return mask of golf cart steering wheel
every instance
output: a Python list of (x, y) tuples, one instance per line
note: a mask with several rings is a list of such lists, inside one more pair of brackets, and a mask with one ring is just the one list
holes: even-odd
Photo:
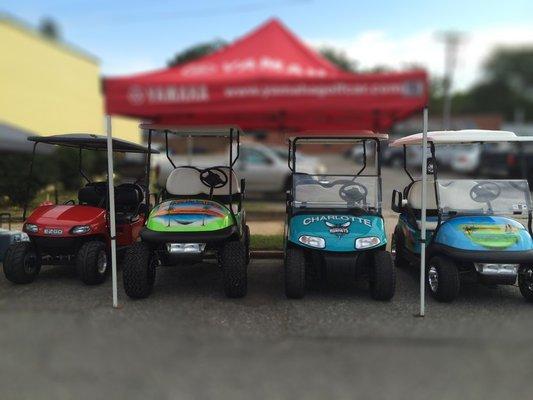
[(366, 199), (368, 192), (367, 188), (363, 185), (359, 183), (355, 182), (351, 182), (343, 184), (339, 191), (339, 195), (344, 201), (353, 203), (357, 203), (363, 200), (366, 204)]
[(211, 168), (207, 168), (201, 171), (200, 176), (200, 180), (203, 184), (211, 189), (215, 189), (224, 187), (228, 181), (228, 175), (221, 168), (217, 167), (213, 167)]
[(477, 184), (471, 188), (470, 193), (470, 197), (473, 201), (481, 203), (488, 203), (496, 199), (500, 195), (501, 191), (500, 187), (496, 184), (492, 182), (483, 182)]
[(75, 205), (75, 201), (71, 199), (66, 201), (62, 204), (65, 205)]

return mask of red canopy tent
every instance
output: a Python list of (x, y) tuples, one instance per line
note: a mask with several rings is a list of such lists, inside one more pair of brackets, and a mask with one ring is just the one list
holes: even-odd
[(310, 129), (363, 129), (386, 130), (395, 123), (421, 110), (427, 102), (428, 94), (426, 71), (416, 70), (405, 72), (356, 74), (344, 72), (306, 46), (279, 21), (272, 19), (239, 40), (215, 53), (176, 67), (125, 77), (106, 78), (104, 84), (107, 113), (135, 117), (167, 124), (194, 125), (236, 124), (247, 130), (286, 130), (298, 131)]

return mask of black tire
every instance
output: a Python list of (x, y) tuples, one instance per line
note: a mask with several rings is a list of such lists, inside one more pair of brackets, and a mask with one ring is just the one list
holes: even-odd
[(39, 273), (41, 268), (41, 260), (39, 255), (32, 244), (29, 242), (18, 242), (9, 246), (6, 252), (3, 265), (4, 275), (10, 281), (17, 284), (25, 284), (33, 282), (35, 278)]
[(523, 297), (529, 302), (533, 302), (533, 266), (529, 265), (521, 265), (518, 276), (518, 283), (520, 291)]
[(225, 243), (220, 251), (220, 265), (222, 269), (224, 288), (225, 295), (230, 298), (239, 298), (244, 297), (247, 293), (247, 275), (246, 252), (244, 241), (232, 241)]
[(384, 250), (375, 250), (372, 255), (372, 269), (369, 278), (370, 294), (373, 299), (381, 301), (387, 301), (391, 300), (395, 293), (396, 279), (395, 267), (390, 253)]
[(285, 264), (284, 268), (285, 272), (285, 293), (288, 298), (295, 299), (299, 299), (305, 296), (306, 279), (305, 278), (306, 273), (305, 256), (304, 252), (302, 249), (295, 247), (287, 247), (285, 255)]
[(79, 277), (84, 284), (89, 285), (93, 285), (100, 284), (104, 282), (108, 273), (110, 262), (110, 258), (105, 243), (98, 241), (90, 241), (83, 244), (80, 248), (76, 257), (76, 269)]
[(397, 268), (406, 268), (410, 266), (410, 263), (404, 255), (405, 247), (405, 239), (400, 227), (396, 227), (391, 242), (391, 252), (393, 255), (394, 263)]
[[(460, 290), (460, 279), (458, 269), (453, 260), (443, 256), (434, 256), (430, 261), (426, 271), (426, 283), (429, 291), (435, 299), (441, 302), (451, 302), (457, 298)], [(432, 284), (432, 274), (436, 272), (436, 285)]]
[(123, 284), (126, 294), (133, 299), (139, 299), (148, 297), (152, 293), (156, 275), (157, 259), (147, 244), (143, 242), (136, 242), (127, 250), (124, 258), (123, 273)]
[(250, 242), (250, 229), (248, 225), (244, 225), (243, 232), (243, 239), (245, 247), (246, 265), (249, 265), (251, 259)]

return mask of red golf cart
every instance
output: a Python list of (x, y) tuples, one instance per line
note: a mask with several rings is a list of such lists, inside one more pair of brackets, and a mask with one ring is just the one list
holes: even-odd
[[(82, 171), (82, 150), (106, 151), (107, 147), (106, 137), (90, 134), (63, 134), (45, 137), (29, 137), (34, 143), (28, 186), (31, 181), (36, 146), (40, 143), (79, 149), (79, 173), (87, 182), (78, 192), (77, 199), (68, 200), (62, 204), (41, 203), (26, 220), (27, 204), (24, 208), (23, 217), (24, 221), (23, 230), (29, 237), (30, 241), (14, 243), (7, 250), (3, 266), (5, 277), (12, 282), (20, 284), (32, 282), (40, 271), (42, 265), (75, 264), (79, 277), (85, 284), (92, 285), (102, 283), (106, 277), (109, 264), (110, 240), (108, 200), (108, 181), (94, 182)], [(146, 219), (147, 206), (145, 200), (148, 179), (144, 179), (144, 187), (137, 183), (125, 183), (115, 187), (116, 242), (119, 249), (126, 247), (135, 242)], [(121, 153), (139, 153), (148, 155), (148, 149), (133, 143), (113, 138), (113, 151)]]

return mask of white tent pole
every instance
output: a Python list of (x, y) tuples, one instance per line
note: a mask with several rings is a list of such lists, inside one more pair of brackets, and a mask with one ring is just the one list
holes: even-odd
[(427, 200), (427, 143), (428, 121), (428, 110), (426, 106), (423, 112), (423, 131), (422, 154), (422, 197), (421, 202), (422, 206), (421, 213), (421, 236), (420, 271), (420, 315), (421, 317), (425, 316), (425, 285), (426, 259), (426, 222)]
[(112, 283), (113, 301), (113, 307), (118, 308), (117, 277), (116, 245), (116, 232), (115, 209), (114, 182), (113, 150), (112, 133), (112, 122), (111, 118), (108, 114), (106, 117), (107, 145), (108, 182), (109, 204), (111, 248)]

